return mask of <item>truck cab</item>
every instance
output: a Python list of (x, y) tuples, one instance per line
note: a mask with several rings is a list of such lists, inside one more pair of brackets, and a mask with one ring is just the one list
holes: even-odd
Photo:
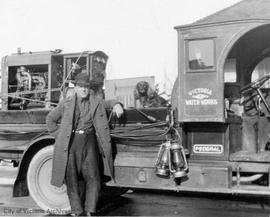
[[(216, 13), (189, 25), (175, 27), (178, 34), (178, 78), (174, 87), (172, 99), (173, 105), (177, 110), (177, 118), (182, 127), (183, 145), (190, 152), (189, 160), (203, 175), (199, 175), (200, 179), (205, 180), (199, 183), (202, 189), (207, 186), (218, 192), (226, 192), (256, 194), (269, 194), (269, 170), (270, 156), (269, 147), (270, 125), (269, 118), (270, 114), (269, 103), (269, 66), (269, 49), (270, 17), (263, 12), (270, 10), (269, 1), (260, 1), (246, 0), (231, 7)], [(192, 174), (192, 168), (189, 173)]]

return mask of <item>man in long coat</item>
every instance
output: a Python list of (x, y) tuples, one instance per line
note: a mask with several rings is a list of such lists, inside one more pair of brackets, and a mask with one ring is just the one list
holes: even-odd
[[(105, 101), (89, 95), (89, 76), (84, 73), (80, 73), (75, 77), (74, 88), (75, 94), (62, 100), (55, 109), (48, 114), (46, 121), (49, 132), (56, 137), (54, 151), (51, 184), (60, 188), (65, 182), (67, 186), (67, 191), (71, 207), (71, 212), (77, 215), (89, 215), (96, 212), (96, 207), (100, 190), (100, 181), (99, 160), (98, 155), (102, 156), (104, 171), (104, 175), (110, 176), (113, 181), (113, 162), (111, 145), (111, 141), (108, 122), (105, 108), (112, 108), (118, 117), (122, 115), (123, 111), (122, 106), (115, 101)], [(61, 122), (60, 126), (57, 125)]]

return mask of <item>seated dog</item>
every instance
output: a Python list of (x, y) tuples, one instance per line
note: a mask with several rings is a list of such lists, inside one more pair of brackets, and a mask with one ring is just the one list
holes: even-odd
[(137, 83), (135, 88), (134, 91), (135, 107), (138, 108), (157, 107), (162, 107), (167, 106), (168, 102), (162, 97), (158, 95), (157, 91), (155, 91), (150, 87), (148, 82), (144, 81), (141, 81)]

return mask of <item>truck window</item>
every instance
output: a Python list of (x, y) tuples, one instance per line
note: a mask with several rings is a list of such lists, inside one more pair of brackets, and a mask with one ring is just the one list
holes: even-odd
[(234, 59), (226, 59), (224, 67), (224, 82), (227, 83), (233, 83), (237, 82), (236, 64), (236, 60)]
[(188, 41), (188, 61), (189, 71), (198, 70), (214, 69), (214, 40), (212, 39), (205, 39), (203, 40), (192, 40)]
[[(269, 75), (270, 73), (270, 57), (267, 57), (260, 62), (258, 64), (255, 68), (252, 73), (251, 80), (252, 82), (258, 79), (264, 77), (262, 76)], [(270, 88), (270, 82), (269, 80), (262, 86), (265, 88)]]

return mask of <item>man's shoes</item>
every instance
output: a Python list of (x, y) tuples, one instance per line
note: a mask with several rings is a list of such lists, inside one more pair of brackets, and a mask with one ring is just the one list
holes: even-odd
[(85, 216), (91, 216), (93, 215), (89, 212), (85, 212), (84, 215)]
[(71, 213), (70, 216), (75, 217), (81, 216), (85, 216), (85, 213), (83, 212), (79, 213), (81, 214), (75, 213)]
[(95, 216), (90, 212), (85, 212), (87, 211), (83, 212), (79, 214), (75, 213), (71, 213), (70, 216), (74, 217), (83, 216)]

